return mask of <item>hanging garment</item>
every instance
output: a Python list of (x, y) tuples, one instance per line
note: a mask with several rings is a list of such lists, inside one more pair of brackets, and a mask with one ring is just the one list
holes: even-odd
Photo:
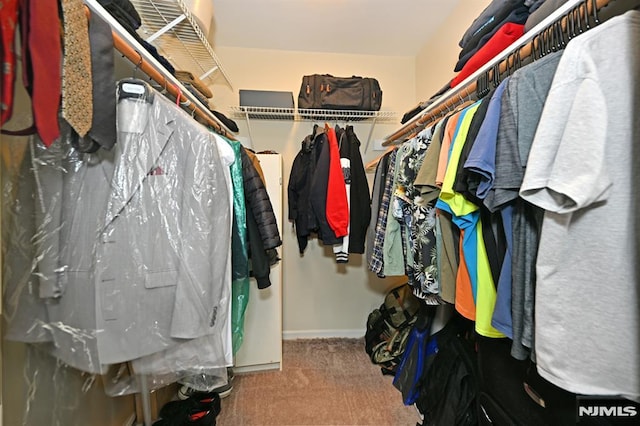
[(242, 148), (241, 142), (224, 139), (233, 149), (235, 159), (230, 168), (233, 190), (233, 221), (231, 247), (232, 247), (232, 262), (233, 280), (247, 278), (249, 274), (247, 238), (246, 211), (244, 188), (243, 184), (241, 152)]
[(389, 213), (390, 203), (393, 187), (393, 180), (395, 167), (395, 163), (398, 150), (390, 151), (388, 169), (381, 200), (375, 231), (375, 236), (373, 246), (373, 254), (368, 263), (369, 270), (375, 273), (380, 277), (384, 277), (383, 268), (384, 270), (384, 252), (383, 247), (386, 233), (387, 221)]
[(400, 222), (403, 220), (404, 213), (402, 207), (397, 198), (398, 184), (399, 176), (407, 155), (411, 148), (408, 145), (404, 144), (398, 148), (392, 178), (390, 195), (389, 210), (383, 244), (383, 276), (401, 276), (407, 274), (407, 267), (406, 246), (404, 245), (403, 230)]
[(520, 193), (525, 200), (545, 210), (536, 265), (535, 338), (536, 361), (540, 375), (560, 387), (575, 393), (591, 395), (616, 395), (640, 401), (640, 354), (637, 349), (640, 322), (637, 245), (637, 193), (639, 156), (636, 136), (640, 134), (638, 83), (640, 56), (637, 41), (640, 37), (640, 12), (633, 10), (610, 20), (572, 40), (567, 46), (559, 64), (536, 131)]
[[(498, 129), (500, 122), (503, 94), (507, 85), (513, 80), (507, 79), (498, 86), (485, 103), (487, 107), (485, 115), (464, 165), (464, 171), (462, 180), (466, 182), (467, 191), (473, 193), (472, 198), (480, 204), (493, 184), (493, 177), (495, 172), (496, 145), (498, 134)], [(497, 327), (492, 320), (492, 325), (507, 336), (511, 337), (510, 327)], [(501, 263), (500, 267), (507, 267), (510, 275), (511, 256), (507, 256)], [(508, 282), (503, 283), (505, 287), (511, 287), (510, 277)], [(511, 233), (510, 228), (504, 230), (510, 237)], [(498, 280), (494, 274), (494, 282), (498, 282), (500, 276), (498, 272)], [(505, 302), (505, 307), (510, 312), (510, 307)], [(499, 309), (497, 303), (493, 313), (495, 319), (495, 309)], [(498, 291), (502, 288), (499, 283)], [(511, 248), (508, 242), (506, 247)]]
[[(5, 335), (6, 340), (30, 343), (52, 342), (52, 337), (47, 325), (49, 321), (45, 305), (40, 297), (40, 282), (45, 271), (41, 272), (34, 260), (37, 252), (34, 235), (37, 235), (36, 210), (47, 207), (35, 204), (38, 185), (33, 169), (31, 151), (27, 151), (20, 165), (16, 180), (16, 191), (12, 203), (5, 206), (4, 212), (6, 224), (3, 237), (5, 243), (8, 248), (3, 257), (3, 315), (6, 322)], [(53, 245), (50, 249), (56, 249)]]
[[(323, 131), (316, 136), (314, 143), (314, 148), (317, 154), (317, 161), (311, 181), (310, 194), (310, 199), (311, 209), (313, 213), (313, 223), (316, 227), (312, 231), (317, 231), (318, 237), (324, 245), (331, 245), (338, 244), (342, 241), (336, 234), (330, 225), (327, 218), (328, 190), (330, 183), (330, 153), (329, 140), (326, 132)], [(344, 186), (341, 170), (339, 174), (334, 174), (333, 184)]]
[(257, 281), (258, 288), (263, 289), (271, 285), (269, 278), (271, 261), (266, 251), (274, 249), (282, 244), (274, 212), (262, 176), (262, 170), (256, 167), (254, 161), (259, 161), (252, 152), (245, 148), (241, 151), (243, 165), (244, 187), (246, 196), (247, 212), (247, 230), (250, 250), (249, 255), (253, 275)]
[(429, 304), (440, 304), (438, 295), (435, 271), (436, 264), (435, 251), (435, 201), (429, 205), (420, 205), (420, 192), (414, 184), (432, 139), (433, 128), (429, 127), (404, 144), (410, 148), (399, 169), (398, 188), (395, 200), (400, 206), (403, 213), (401, 224), (403, 228), (404, 245), (407, 249), (407, 275), (414, 294)]
[[(416, 210), (414, 214), (413, 222), (416, 228), (424, 230), (416, 241), (420, 243), (414, 249), (414, 259), (415, 269), (424, 276), (424, 280), (416, 279), (421, 283), (420, 292), (426, 295), (433, 293), (449, 303), (454, 303), (454, 296), (443, 292), (443, 279), (442, 260), (443, 250), (442, 245), (438, 243), (437, 222), (437, 210), (435, 204), (439, 194), (439, 189), (435, 184), (435, 179), (439, 154), (441, 147), (444, 126), (446, 119), (441, 120), (434, 126), (432, 138), (419, 171), (415, 179), (414, 184), (419, 193), (416, 202)], [(455, 275), (447, 275), (450, 284), (455, 290)]]
[[(364, 165), (360, 150), (361, 144), (354, 130), (353, 126), (348, 125), (345, 130), (346, 138), (348, 143), (343, 147), (349, 151), (346, 155), (350, 160), (350, 178), (351, 182), (350, 191), (350, 198), (349, 221), (350, 225), (349, 236), (348, 253), (355, 253), (360, 254), (364, 253), (364, 246), (371, 216), (371, 199)], [(342, 152), (343, 146), (340, 147)]]
[[(230, 209), (226, 184), (216, 146), (210, 134), (194, 123), (190, 116), (138, 80), (148, 95), (147, 100), (122, 97), (118, 106), (120, 118), (117, 149), (111, 151), (101, 150), (94, 154), (80, 154), (72, 148), (68, 136), (70, 129), (65, 128), (65, 136), (56, 142), (60, 148), (48, 156), (43, 144), (37, 144), (33, 166), (40, 185), (38, 206), (48, 206), (52, 216), (44, 216), (37, 223), (39, 233), (57, 235), (57, 249), (40, 244), (37, 248), (37, 260), (41, 270), (40, 291), (55, 296), (47, 298), (48, 325), (55, 344), (52, 354), (75, 369), (100, 374), (107, 365), (131, 360), (170, 348), (184, 341), (213, 334), (223, 335), (228, 313), (228, 287), (225, 283), (225, 272), (230, 249)], [(224, 345), (219, 347), (220, 359), (224, 358)], [(56, 270), (46, 270), (56, 264)]]
[(371, 216), (371, 199), (369, 195), (369, 188), (360, 151), (360, 142), (356, 135), (352, 126), (346, 126), (345, 130), (339, 128), (335, 131), (339, 141), (340, 159), (346, 186), (349, 216), (349, 222), (348, 235), (343, 238), (342, 244), (334, 247), (334, 252), (337, 261), (347, 262), (349, 253), (364, 253), (365, 239)]
[[(485, 183), (481, 182), (479, 188), (486, 192), (484, 203), (491, 211), (500, 211), (504, 222), (512, 222), (512, 228), (504, 228), (507, 239), (511, 233), (513, 257), (511, 262), (505, 263), (499, 280), (497, 310), (493, 317), (497, 324), (502, 324), (505, 332), (511, 328), (513, 335), (512, 355), (518, 359), (525, 359), (532, 353), (534, 323), (533, 312), (534, 300), (535, 266), (539, 231), (542, 215), (542, 210), (518, 198), (518, 193), (524, 176), (530, 149), (545, 101), (559, 62), (562, 52), (557, 52), (546, 56), (529, 65), (518, 70), (512, 75), (503, 95), (500, 121), (496, 144), (495, 167), (491, 172), (492, 178)], [(505, 211), (510, 205), (514, 207), (510, 218), (505, 216), (510, 212)]]
[(256, 221), (263, 246), (266, 250), (278, 247), (282, 244), (274, 212), (264, 182), (246, 151), (246, 147), (240, 150), (241, 158), (245, 201), (248, 207), (247, 211), (251, 211)]
[(326, 132), (328, 138), (329, 156), (329, 172), (327, 186), (327, 196), (325, 210), (327, 221), (329, 225), (337, 237), (340, 238), (348, 235), (349, 211), (345, 182), (337, 139), (335, 129), (329, 127)]
[[(479, 101), (464, 110), (451, 148), (451, 152), (440, 195), (436, 207), (451, 213), (454, 222), (464, 233), (461, 242), (466, 267), (468, 271), (475, 303), (476, 332), (487, 337), (500, 337), (504, 335), (491, 326), (491, 317), (493, 313), (495, 301), (495, 286), (492, 277), (485, 245), (483, 241), (483, 230), (478, 206), (465, 199), (463, 195), (454, 191), (453, 186), (459, 160), (470, 125), (474, 115), (479, 107)], [(460, 293), (456, 290), (457, 299)]]
[[(351, 161), (348, 155), (347, 147), (349, 143), (346, 140), (345, 130), (336, 126), (336, 135), (338, 142), (340, 161), (346, 192), (347, 208), (350, 213), (351, 210)], [(349, 258), (348, 253), (348, 248), (350, 241), (351, 225), (349, 216), (349, 222), (347, 228), (347, 234), (342, 239), (342, 243), (333, 246), (333, 252), (335, 257), (336, 263), (348, 263)]]
[(312, 231), (317, 227), (310, 199), (313, 178), (317, 160), (317, 150), (315, 146), (316, 132), (318, 126), (316, 125), (312, 134), (306, 136), (302, 142), (300, 151), (296, 155), (291, 168), (287, 190), (288, 196), (288, 220), (294, 223), (294, 228), (298, 244), (299, 252), (302, 256), (307, 246), (309, 237)]
[(381, 208), (381, 204), (384, 182), (386, 181), (386, 177), (389, 164), (390, 153), (385, 153), (378, 163), (376, 167), (372, 192), (371, 216), (369, 225), (366, 236), (365, 245), (366, 243), (365, 254), (367, 261), (367, 266), (372, 259), (374, 252), (374, 242), (376, 234), (376, 226)]

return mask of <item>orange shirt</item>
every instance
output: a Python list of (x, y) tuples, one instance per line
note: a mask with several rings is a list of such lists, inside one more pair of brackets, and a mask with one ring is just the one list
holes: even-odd
[(476, 310), (470, 277), (464, 258), (462, 245), (464, 234), (464, 230), (460, 230), (459, 249), (459, 264), (456, 279), (455, 308), (461, 315), (470, 320), (475, 321), (476, 317)]
[(444, 134), (442, 140), (435, 181), (438, 187), (442, 187), (443, 182), (449, 157), (449, 150), (454, 137), (461, 111), (458, 111), (450, 116), (446, 124)]

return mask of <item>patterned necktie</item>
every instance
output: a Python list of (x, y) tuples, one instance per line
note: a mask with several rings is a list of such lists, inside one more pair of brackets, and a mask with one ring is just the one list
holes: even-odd
[(64, 31), (64, 52), (62, 78), (62, 116), (82, 138), (91, 130), (93, 112), (92, 76), (91, 63), (91, 58), (87, 18), (85, 14), (82, 0), (62, 0)]

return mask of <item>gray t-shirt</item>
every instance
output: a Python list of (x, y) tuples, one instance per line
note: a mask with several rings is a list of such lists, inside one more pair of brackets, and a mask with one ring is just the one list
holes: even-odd
[[(485, 205), (493, 211), (515, 201), (523, 179), (529, 153), (542, 110), (561, 56), (558, 51), (514, 72), (502, 98), (502, 106), (496, 151), (496, 166), (494, 187), (485, 201)], [(535, 265), (538, 240), (538, 218), (540, 214), (534, 206), (517, 203), (512, 219), (513, 246), (512, 269), (512, 296), (511, 300), (513, 335), (512, 355), (518, 359), (524, 359), (528, 357), (533, 346), (534, 319)]]
[(570, 42), (560, 62), (536, 132), (520, 194), (524, 199), (545, 210), (536, 265), (535, 337), (537, 366), (541, 376), (558, 386), (574, 393), (594, 395), (619, 395), (640, 401), (640, 295), (638, 259), (640, 156), (638, 141), (640, 134), (640, 89), (638, 83), (640, 72), (640, 11), (631, 11), (606, 22)]

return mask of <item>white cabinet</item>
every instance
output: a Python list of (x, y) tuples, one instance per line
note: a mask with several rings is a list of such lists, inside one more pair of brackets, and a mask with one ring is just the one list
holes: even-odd
[[(235, 371), (241, 372), (271, 369), (282, 369), (282, 260), (271, 268), (270, 279), (272, 284), (268, 289), (259, 290), (254, 279), (251, 279), (249, 300), (245, 316), (244, 335), (244, 341), (236, 355), (235, 362)], [(283, 231), (282, 155), (278, 154), (257, 154), (265, 177), (267, 189), (273, 208), (281, 235)], [(278, 253), (282, 258), (282, 248), (278, 248)]]

